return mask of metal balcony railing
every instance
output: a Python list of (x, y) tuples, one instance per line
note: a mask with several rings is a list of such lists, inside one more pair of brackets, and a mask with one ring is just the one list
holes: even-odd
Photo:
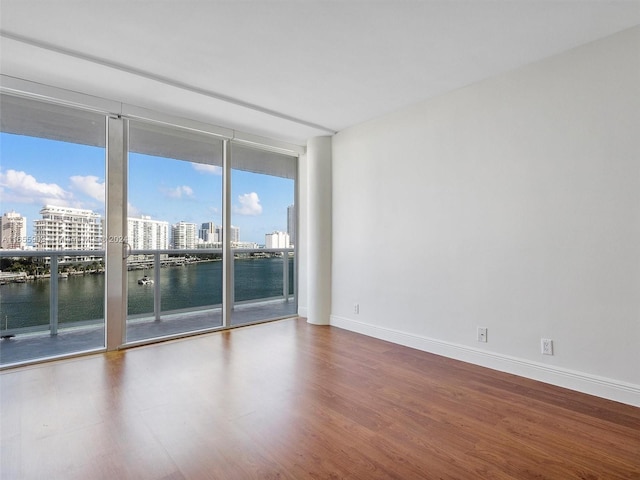
[[(222, 257), (223, 249), (174, 249), (152, 250), (135, 249), (128, 252), (129, 266), (153, 268), (153, 295), (154, 299), (153, 316), (155, 320), (160, 320), (163, 313), (162, 306), (161, 279), (161, 267), (168, 265), (174, 265), (181, 262), (188, 263), (190, 257), (196, 257), (208, 255), (218, 255)], [(235, 298), (235, 288), (232, 289), (232, 306), (242, 304), (253, 303), (261, 301), (281, 299), (286, 302), (290, 301), (296, 293), (290, 291), (290, 275), (289, 262), (293, 257), (295, 249), (287, 248), (280, 249), (232, 249), (231, 268), (232, 285), (236, 285), (234, 276), (235, 270), (234, 266), (235, 260), (242, 257), (269, 256), (278, 256), (282, 258), (282, 295), (238, 301)], [(209, 306), (210, 308), (221, 307), (221, 304)]]
[[(222, 249), (199, 249), (181, 250), (168, 249), (164, 250), (130, 250), (128, 263), (130, 267), (137, 266), (153, 268), (153, 320), (160, 320), (163, 314), (172, 313), (162, 310), (161, 270), (163, 266), (181, 261), (188, 262), (189, 258), (199, 257), (207, 255), (222, 255)], [(0, 250), (0, 258), (27, 258), (40, 259), (40, 263), (35, 278), (55, 277), (55, 273), (47, 275), (42, 273), (46, 269), (57, 273), (63, 265), (82, 263), (76, 259), (86, 258), (88, 264), (105, 260), (105, 250)], [(234, 265), (237, 259), (265, 256), (282, 257), (282, 293), (274, 296), (247, 299), (236, 302), (232, 289), (232, 305), (245, 305), (276, 300), (288, 302), (295, 298), (295, 291), (290, 290), (290, 271), (289, 264), (294, 254), (294, 249), (232, 249), (231, 266), (232, 285), (235, 285), (234, 274), (235, 270)], [(22, 334), (48, 331), (51, 336), (58, 335), (59, 326), (59, 282), (49, 282), (49, 325), (26, 326), (9, 326), (4, 315), (0, 319), (0, 335), (6, 337)], [(104, 318), (86, 319), (79, 321), (65, 322), (66, 326), (82, 327), (95, 326), (104, 322)], [(182, 309), (182, 313), (196, 310), (221, 308), (221, 304)], [(32, 275), (20, 275), (26, 282), (34, 279)]]
[[(47, 278), (65, 278), (67, 273), (59, 272), (60, 266), (65, 265), (68, 258), (70, 264), (81, 263), (77, 260), (81, 258), (87, 259), (83, 263), (94, 262), (98, 259), (104, 260), (105, 250), (0, 250), (0, 258), (29, 258), (42, 259), (35, 267), (35, 272), (31, 275), (24, 274), (24, 282), (28, 281)], [(50, 282), (49, 291), (49, 321), (48, 328), (50, 335), (54, 336), (58, 334), (59, 324), (59, 282)], [(37, 326), (8, 328), (8, 320), (5, 315), (1, 320), (0, 332), (2, 337), (14, 336), (23, 333), (30, 333), (43, 330), (43, 326)], [(102, 319), (89, 319), (85, 321), (76, 322), (76, 326), (99, 323), (105, 321)], [(45, 274), (47, 270), (51, 273)]]

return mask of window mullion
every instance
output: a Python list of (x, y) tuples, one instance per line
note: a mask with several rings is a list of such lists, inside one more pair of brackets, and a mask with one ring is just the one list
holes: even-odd
[(224, 140), (223, 145), (223, 249), (223, 327), (227, 328), (231, 326), (231, 313), (233, 306), (233, 291), (234, 287), (233, 274), (233, 254), (231, 246), (231, 147), (230, 140)]
[(128, 120), (121, 118), (113, 118), (109, 117), (107, 123), (107, 163), (106, 186), (106, 217), (105, 254), (106, 274), (105, 291), (106, 301), (106, 344), (107, 350), (116, 350), (124, 344), (125, 338), (125, 321), (127, 313), (127, 287), (126, 276), (127, 272), (125, 255), (128, 245), (126, 241), (127, 229), (127, 184), (128, 134)]

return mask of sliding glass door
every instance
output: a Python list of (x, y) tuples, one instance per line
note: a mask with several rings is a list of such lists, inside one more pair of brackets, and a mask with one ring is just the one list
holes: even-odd
[(222, 326), (222, 242), (219, 230), (222, 222), (222, 141), (213, 136), (182, 129), (149, 123), (131, 121), (129, 135), (128, 243), (131, 249), (127, 262), (128, 312), (126, 334), (126, 342), (132, 342), (214, 328)]
[(274, 148), (257, 148), (258, 142), (237, 141), (234, 132), (211, 133), (206, 126), (149, 120), (67, 106), (26, 97), (1, 94), (0, 141), (0, 367), (107, 348), (112, 348), (296, 315), (296, 193), (297, 157)]

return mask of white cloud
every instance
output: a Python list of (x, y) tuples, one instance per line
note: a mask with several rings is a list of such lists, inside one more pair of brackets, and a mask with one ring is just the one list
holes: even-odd
[(182, 196), (188, 197), (192, 197), (194, 193), (193, 189), (189, 186), (183, 185), (167, 190), (166, 193), (170, 198), (178, 199), (184, 197)]
[(137, 218), (141, 216), (142, 212), (135, 206), (129, 202), (128, 203), (128, 217), (133, 217)]
[(235, 205), (233, 209), (234, 213), (241, 215), (256, 216), (262, 214), (262, 205), (260, 204), (260, 200), (257, 193), (251, 192), (243, 195), (239, 195), (238, 198), (239, 205)]
[(100, 183), (98, 176), (87, 175), (89, 176), (74, 176), (70, 177), (71, 183), (73, 188), (101, 202), (105, 202), (105, 182)]
[(222, 175), (222, 168), (218, 166), (205, 164), (196, 163), (192, 163), (193, 168), (197, 171), (200, 172), (208, 174), (218, 175)]
[(18, 171), (11, 169), (5, 172), (0, 172), (0, 185), (3, 190), (3, 196), (6, 200), (10, 200), (15, 202), (26, 203), (54, 204), (67, 207), (72, 198), (72, 194), (55, 183), (48, 183), (38, 182), (35, 177), (23, 171)]

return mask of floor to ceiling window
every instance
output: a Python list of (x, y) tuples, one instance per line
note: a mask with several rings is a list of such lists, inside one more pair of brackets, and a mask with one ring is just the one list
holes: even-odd
[(105, 209), (105, 116), (24, 98), (1, 95), (0, 100), (1, 120), (0, 147), (0, 203), (1, 207), (0, 294), (0, 364), (10, 364), (104, 347), (104, 239), (103, 224)]
[(123, 105), (105, 100), (97, 107), (81, 108), (40, 98), (2, 93), (1, 97), (0, 162), (0, 337), (0, 367), (230, 327), (296, 315), (297, 310), (295, 253), (297, 156), (279, 147), (257, 146), (259, 142), (236, 139), (233, 131), (187, 121), (143, 120), (141, 116), (109, 113), (120, 110)]
[(295, 237), (295, 183), (297, 172), (297, 163), (294, 157), (240, 145), (232, 145), (231, 152), (232, 173), (231, 178), (231, 244), (233, 255), (233, 309), (230, 322), (235, 325), (248, 323), (267, 318), (276, 318), (294, 315), (297, 309), (294, 289), (295, 281), (294, 255)]
[(166, 126), (131, 121), (129, 135), (128, 242), (131, 248), (127, 261), (128, 312), (126, 340), (130, 342), (222, 326), (222, 238), (221, 234), (222, 212), (222, 141), (213, 136)]

